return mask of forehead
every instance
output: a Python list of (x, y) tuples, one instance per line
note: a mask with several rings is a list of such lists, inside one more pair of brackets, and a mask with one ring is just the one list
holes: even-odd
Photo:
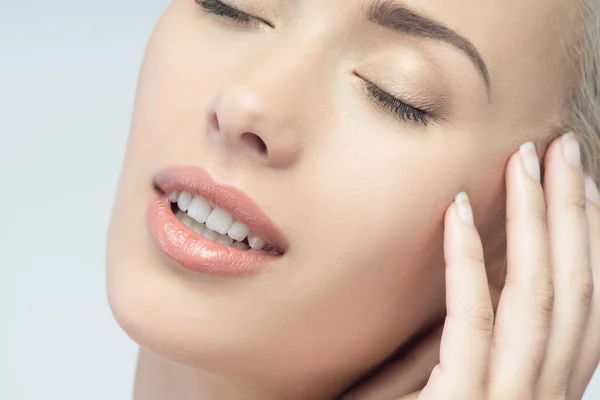
[[(577, 0), (389, 0), (392, 2), (406, 5), (442, 21), (453, 28), (460, 29), (464, 34), (478, 35), (485, 32), (490, 33), (497, 29), (501, 29), (502, 36), (509, 37), (516, 35), (522, 30), (533, 32), (550, 29), (556, 31), (554, 24), (563, 21), (573, 10)], [(371, 0), (356, 0), (354, 1), (369, 3)], [(515, 31), (510, 31), (505, 28), (510, 28)]]
[(477, 48), (488, 65), (493, 76), (507, 71), (509, 65), (511, 70), (543, 65), (556, 67), (562, 55), (558, 50), (569, 27), (576, 0), (403, 0), (397, 0), (416, 10), (441, 22), (470, 40)]

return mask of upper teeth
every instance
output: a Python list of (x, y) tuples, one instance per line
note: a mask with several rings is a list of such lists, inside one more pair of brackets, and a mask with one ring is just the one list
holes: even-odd
[(173, 203), (176, 203), (179, 209), (176, 215), (186, 226), (208, 239), (215, 242), (240, 249), (247, 250), (248, 246), (241, 242), (248, 238), (249, 247), (256, 250), (265, 249), (272, 246), (267, 245), (265, 241), (249, 230), (247, 226), (240, 221), (236, 221), (232, 216), (225, 211), (219, 208), (211, 206), (207, 200), (199, 196), (193, 196), (190, 192), (183, 191), (181, 192), (171, 192), (167, 194), (167, 198)]

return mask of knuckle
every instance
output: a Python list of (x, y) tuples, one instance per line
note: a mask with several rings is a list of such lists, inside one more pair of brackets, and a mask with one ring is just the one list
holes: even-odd
[(594, 284), (593, 277), (591, 271), (583, 273), (579, 277), (575, 278), (574, 289), (578, 298), (583, 305), (588, 306), (591, 304), (594, 294), (595, 289)]
[(581, 212), (585, 212), (587, 205), (587, 201), (584, 194), (571, 194), (566, 196), (566, 205), (577, 210)]
[(510, 293), (520, 301), (535, 320), (539, 321), (545, 327), (549, 327), (551, 323), (555, 301), (555, 290), (553, 281), (546, 278), (539, 277), (538, 281), (534, 278), (534, 282), (508, 282), (503, 291), (506, 294)]
[(542, 321), (548, 325), (550, 324), (554, 307), (555, 297), (555, 291), (553, 282), (549, 281), (544, 284), (539, 286), (536, 290), (535, 295), (536, 300), (535, 304), (536, 304), (541, 317)]
[(481, 246), (477, 246), (476, 244), (471, 244), (465, 246), (463, 250), (463, 256), (471, 263), (476, 267), (480, 267), (481, 265), (485, 265), (485, 261), (483, 252)]
[(549, 327), (552, 320), (552, 315), (554, 308), (555, 290), (553, 281), (544, 281), (544, 283), (535, 284), (535, 286), (527, 285), (522, 285), (519, 291), (522, 295), (525, 302), (531, 301), (533, 316), (537, 318), (541, 322), (543, 326)]
[(466, 309), (463, 314), (466, 322), (476, 329), (491, 334), (493, 330), (495, 317), (492, 304), (489, 302), (478, 300), (468, 301), (464, 304)]
[(553, 400), (563, 400), (567, 399), (567, 383), (562, 379), (553, 379), (553, 382), (546, 382), (542, 387), (538, 389), (538, 397), (542, 399)]

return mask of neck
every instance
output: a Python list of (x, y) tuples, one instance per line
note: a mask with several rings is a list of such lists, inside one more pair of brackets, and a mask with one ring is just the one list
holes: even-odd
[(242, 379), (228, 378), (214, 375), (170, 361), (155, 355), (144, 349), (140, 349), (135, 380), (134, 400), (169, 400), (173, 399), (186, 400), (255, 400), (304, 399), (308, 398), (316, 400), (335, 398), (343, 384), (326, 384), (306, 379), (289, 379), (286, 384), (277, 385), (272, 378), (263, 384), (257, 379), (251, 381)]

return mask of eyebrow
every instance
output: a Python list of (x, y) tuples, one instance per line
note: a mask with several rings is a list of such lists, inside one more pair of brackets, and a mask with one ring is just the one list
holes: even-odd
[(385, 28), (408, 35), (434, 39), (448, 43), (464, 52), (475, 65), (484, 81), (488, 97), (491, 95), (491, 84), (488, 69), (486, 64), (476, 47), (469, 40), (443, 24), (431, 18), (427, 17), (412, 10), (405, 5), (396, 2), (392, 0), (377, 0), (370, 3), (366, 9), (366, 19)]

